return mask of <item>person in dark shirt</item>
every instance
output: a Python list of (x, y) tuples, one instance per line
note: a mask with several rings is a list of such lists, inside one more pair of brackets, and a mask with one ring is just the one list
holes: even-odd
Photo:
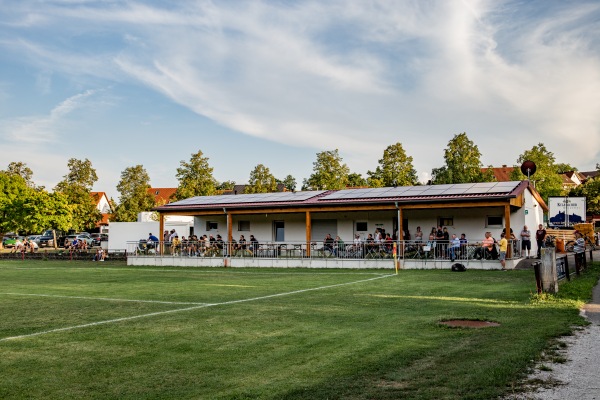
[(324, 250), (326, 250), (333, 254), (334, 253), (333, 248), (334, 244), (334, 240), (331, 236), (330, 234), (327, 234), (325, 238), (323, 243), (324, 245)]
[(538, 229), (536, 232), (537, 252), (537, 259), (541, 258), (541, 248), (545, 247), (544, 246), (544, 242), (547, 234), (542, 224), (539, 224)]

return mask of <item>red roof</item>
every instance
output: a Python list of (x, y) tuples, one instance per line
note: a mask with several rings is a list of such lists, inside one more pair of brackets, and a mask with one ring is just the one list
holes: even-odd
[[(503, 167), (494, 167), (492, 168), (495, 179), (499, 182), (506, 182), (511, 181), (510, 176), (512, 172), (514, 169), (514, 167), (509, 167), (505, 165), (501, 166)], [(482, 168), (481, 171), (485, 173), (490, 169), (488, 168)]]
[(148, 188), (147, 191), (149, 193), (154, 197), (155, 204), (160, 205), (167, 204), (171, 202), (171, 196), (175, 194), (177, 188)]
[(91, 197), (95, 200), (95, 204), (97, 207), (103, 197), (105, 197), (108, 199), (105, 192), (90, 192)]

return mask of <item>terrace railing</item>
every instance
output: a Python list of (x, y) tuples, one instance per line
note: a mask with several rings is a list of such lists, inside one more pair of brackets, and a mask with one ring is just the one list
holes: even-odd
[[(214, 242), (207, 245), (203, 242), (186, 241), (179, 244), (175, 244), (171, 242), (162, 242), (150, 243), (142, 241), (127, 243), (127, 252), (128, 256), (153, 257), (229, 257), (323, 259), (327, 258), (350, 259), (390, 259), (395, 256), (402, 260), (410, 259), (415, 260), (461, 260), (465, 261), (477, 259), (490, 260), (497, 260), (499, 253), (497, 245), (490, 251), (483, 249), (480, 242), (466, 242), (456, 248), (452, 247), (450, 243), (437, 241), (432, 243), (426, 242), (402, 241), (375, 243), (360, 242), (359, 243), (293, 242), (264, 242), (240, 244), (236, 242)], [(509, 247), (506, 259), (520, 258), (517, 242), (509, 241)]]

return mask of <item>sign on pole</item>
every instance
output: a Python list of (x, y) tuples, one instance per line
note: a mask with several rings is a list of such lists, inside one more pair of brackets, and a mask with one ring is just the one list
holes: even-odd
[(586, 219), (586, 197), (570, 197), (564, 196), (562, 197), (549, 197), (549, 225), (555, 227), (570, 227), (575, 224), (584, 223)]

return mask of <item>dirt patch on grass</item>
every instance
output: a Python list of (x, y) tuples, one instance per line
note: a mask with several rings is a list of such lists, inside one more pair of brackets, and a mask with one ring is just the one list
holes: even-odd
[(450, 327), (467, 328), (472, 328), (477, 329), (481, 328), (494, 327), (500, 326), (500, 324), (495, 322), (487, 321), (474, 320), (460, 319), (456, 319), (452, 320), (442, 321), (439, 323)]

